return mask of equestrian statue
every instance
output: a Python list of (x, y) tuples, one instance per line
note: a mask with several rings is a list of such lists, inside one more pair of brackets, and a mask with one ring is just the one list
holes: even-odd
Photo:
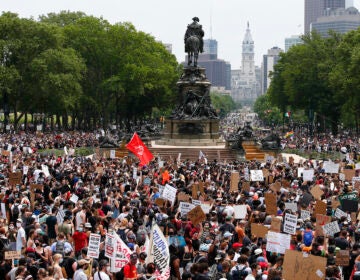
[(202, 28), (202, 25), (199, 24), (199, 19), (198, 17), (194, 17), (193, 19), (192, 17), (193, 22), (187, 26), (187, 29), (184, 38), (185, 48), (185, 52), (189, 53), (188, 54), (188, 63), (189, 67), (193, 62), (193, 67), (197, 67), (198, 54), (203, 52), (203, 42), (204, 32)]

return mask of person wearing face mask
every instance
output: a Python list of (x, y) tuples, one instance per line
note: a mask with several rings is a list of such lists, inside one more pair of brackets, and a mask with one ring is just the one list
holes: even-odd
[(252, 263), (254, 264), (251, 264), (250, 269), (251, 267), (251, 273), (246, 276), (245, 280), (254, 280), (261, 279), (262, 271), (260, 265), (256, 263)]
[(25, 249), (26, 243), (26, 236), (24, 228), (22, 226), (22, 221), (21, 219), (17, 219), (16, 222), (17, 231), (16, 244), (16, 251), (21, 251), (24, 247)]
[(110, 280), (109, 274), (110, 275), (111, 275), (110, 270), (110, 266), (107, 260), (101, 260), (99, 263), (99, 269), (94, 275), (94, 280)]

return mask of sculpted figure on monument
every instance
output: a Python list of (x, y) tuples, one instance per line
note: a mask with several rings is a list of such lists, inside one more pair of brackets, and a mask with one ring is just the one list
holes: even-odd
[(192, 23), (187, 26), (187, 29), (184, 38), (185, 48), (185, 52), (189, 53), (188, 54), (188, 66), (189, 64), (190, 66), (194, 59), (194, 67), (197, 67), (197, 61), (199, 52), (202, 53), (203, 51), (203, 42), (204, 32), (202, 28), (202, 25), (199, 24), (199, 19), (198, 17), (194, 17)]

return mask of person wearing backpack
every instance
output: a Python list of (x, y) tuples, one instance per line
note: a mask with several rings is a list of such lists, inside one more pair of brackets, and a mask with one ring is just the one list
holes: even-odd
[(243, 254), (238, 258), (237, 262), (238, 264), (233, 267), (230, 272), (231, 275), (233, 280), (238, 280), (238, 279), (242, 280), (246, 278), (247, 275), (251, 273), (251, 268), (247, 265), (248, 258), (249, 257)]
[(74, 250), (73, 249), (70, 243), (66, 240), (64, 235), (63, 233), (59, 233), (57, 240), (51, 245), (51, 250), (53, 254), (59, 254), (63, 257), (64, 257), (66, 252), (70, 252)]

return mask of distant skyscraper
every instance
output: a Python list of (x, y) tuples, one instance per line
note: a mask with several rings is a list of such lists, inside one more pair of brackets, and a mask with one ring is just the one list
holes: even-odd
[(284, 51), (280, 48), (278, 47), (274, 47), (270, 49), (269, 48), (267, 55), (263, 55), (263, 59), (262, 72), (263, 70), (262, 77), (262, 93), (265, 94), (270, 85), (271, 81), (269, 75), (274, 69), (274, 67), (278, 61), (280, 57), (280, 53)]
[(204, 54), (209, 54), (211, 56), (215, 55), (217, 57), (213, 58), (215, 59), (217, 58), (218, 50), (218, 42), (216, 40), (212, 39), (205, 39), (204, 42)]
[(242, 60), (241, 69), (232, 71), (231, 77), (232, 87), (231, 85), (233, 99), (244, 104), (251, 104), (255, 101), (258, 96), (260, 92), (260, 84), (256, 77), (255, 65), (254, 58), (254, 41), (253, 41), (248, 23), (245, 35), (242, 44)]
[(288, 38), (285, 38), (285, 52), (287, 52), (291, 46), (298, 45), (298, 44), (302, 44), (303, 42), (300, 37), (299, 35), (294, 35)]
[(315, 22), (317, 18), (323, 15), (324, 14), (324, 10), (331, 10), (339, 8), (345, 8), (345, 0), (305, 0), (305, 5), (304, 10), (305, 8), (304, 19), (304, 32), (305, 34), (309, 32), (310, 32), (310, 27), (311, 23)]
[(355, 30), (360, 27), (360, 15), (358, 10), (354, 7), (350, 7), (346, 9), (341, 8), (336, 10), (329, 11), (325, 16), (319, 17), (316, 21), (311, 24), (311, 30), (316, 30), (321, 36), (325, 37), (329, 37), (329, 31), (332, 30), (338, 33), (343, 34), (348, 32), (352, 30)]

